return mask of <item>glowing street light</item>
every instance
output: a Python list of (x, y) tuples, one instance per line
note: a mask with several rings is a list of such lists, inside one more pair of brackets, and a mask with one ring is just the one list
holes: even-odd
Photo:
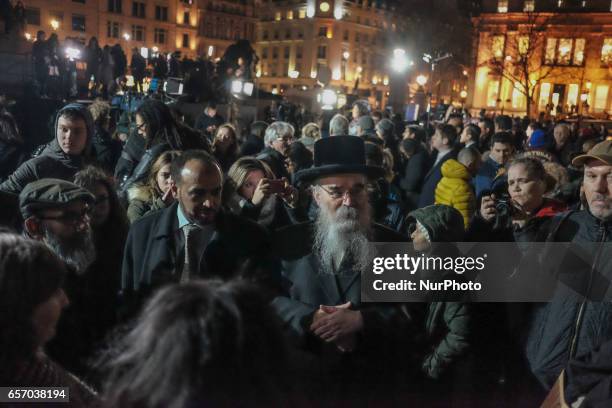
[(295, 70), (288, 72), (288, 76), (293, 79), (297, 79), (299, 76), (299, 72)]
[(123, 37), (126, 41), (129, 41), (131, 37), (129, 33), (125, 33), (124, 32)]
[(318, 95), (318, 100), (321, 104), (323, 110), (332, 110), (338, 102), (338, 96), (335, 91), (328, 89), (324, 89), (322, 93)]
[(398, 48), (393, 51), (393, 57), (391, 61), (391, 67), (394, 71), (399, 72), (403, 72), (407, 69), (409, 65), (409, 61), (406, 55), (406, 50)]
[(53, 19), (54, 20), (51, 20), (50, 24), (53, 30), (57, 30), (59, 27), (59, 22), (57, 20)]
[(467, 98), (467, 96), (468, 94), (466, 90), (462, 90), (460, 93), (460, 97), (463, 99)]
[(427, 83), (428, 79), (425, 75), (419, 75), (416, 77), (416, 81), (418, 85), (423, 86)]
[(348, 60), (350, 56), (350, 52), (348, 51), (344, 51), (342, 55), (344, 60)]
[(25, 36), (26, 40), (30, 41), (32, 37), (30, 33), (25, 33)]
[(315, 5), (313, 4), (309, 4), (307, 5), (306, 14), (308, 18), (313, 18), (315, 14)]

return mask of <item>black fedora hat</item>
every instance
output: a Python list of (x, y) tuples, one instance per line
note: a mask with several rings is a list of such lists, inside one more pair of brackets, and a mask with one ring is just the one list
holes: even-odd
[(370, 178), (379, 178), (384, 176), (384, 170), (382, 167), (366, 165), (365, 146), (364, 140), (356, 136), (334, 136), (319, 139), (314, 145), (314, 163), (313, 167), (299, 171), (295, 175), (295, 181), (299, 183), (310, 182), (320, 178), (332, 175), (354, 173), (363, 174)]

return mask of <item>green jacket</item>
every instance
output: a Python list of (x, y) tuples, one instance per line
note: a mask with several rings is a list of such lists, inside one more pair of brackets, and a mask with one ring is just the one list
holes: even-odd
[(432, 379), (439, 379), (449, 367), (468, 351), (469, 345), (468, 336), (469, 338), (470, 314), (467, 305), (461, 302), (433, 302), (428, 305), (425, 322), (426, 340), (429, 348), (429, 352), (426, 356), (421, 367), (426, 376)]

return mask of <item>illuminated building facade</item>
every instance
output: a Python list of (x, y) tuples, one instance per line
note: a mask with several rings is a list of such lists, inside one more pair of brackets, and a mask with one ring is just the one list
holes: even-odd
[(612, 113), (612, 2), (608, 0), (580, 1), (570, 0), (484, 0), (483, 13), (473, 19), (474, 29), (474, 64), (470, 79), (470, 102), (473, 110), (503, 111), (510, 114), (523, 115), (527, 113), (527, 95), (531, 95), (529, 112), (533, 117), (540, 112), (565, 113), (586, 113), (601, 117)]
[(263, 0), (256, 32), (256, 50), (260, 59), (257, 71), (258, 83), (263, 89), (284, 95), (289, 89), (308, 90), (314, 87), (325, 70), (331, 78), (330, 85), (344, 93), (352, 93), (355, 87), (360, 97), (368, 99), (379, 107), (384, 106), (388, 96), (390, 75), (388, 64), (393, 54), (392, 39), (395, 33), (401, 30), (400, 23), (393, 13), (393, 8), (379, 1), (367, 0), (331, 0), (285, 1)]

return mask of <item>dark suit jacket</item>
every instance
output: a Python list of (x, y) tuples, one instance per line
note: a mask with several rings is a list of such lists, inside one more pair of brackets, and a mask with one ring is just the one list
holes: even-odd
[[(184, 260), (184, 239), (182, 231), (178, 229), (177, 209), (178, 203), (144, 217), (132, 224), (126, 243), (122, 271), (121, 286), (125, 301), (130, 303), (164, 284), (179, 282)], [(271, 258), (269, 235), (263, 228), (253, 222), (222, 211), (217, 218), (215, 232), (204, 252), (200, 261), (200, 277), (205, 278), (220, 278), (225, 280), (241, 275), (241, 266), (248, 260), (251, 266), (245, 273), (246, 277), (268, 287), (273, 287), (278, 280), (278, 268)]]
[(425, 177), (417, 208), (421, 208), (435, 203), (435, 190), (442, 177), (441, 170), (442, 165), (448, 160), (457, 158), (458, 151), (454, 148), (434, 166), (430, 170)]

